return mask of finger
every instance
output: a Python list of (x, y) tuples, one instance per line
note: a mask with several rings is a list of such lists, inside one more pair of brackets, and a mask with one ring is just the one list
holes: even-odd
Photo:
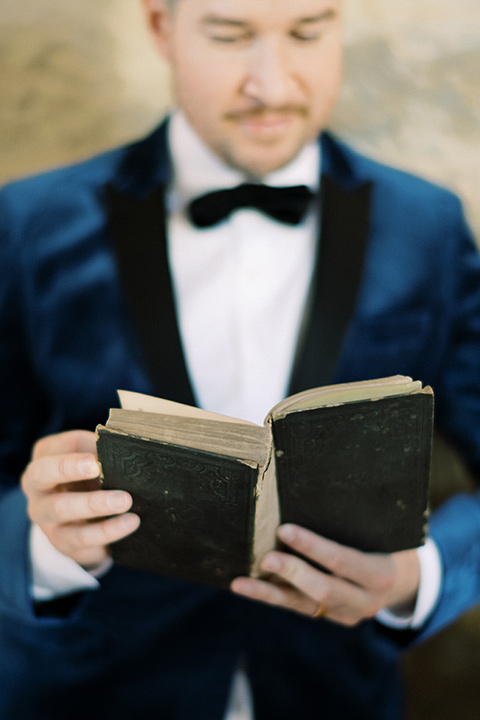
[(90, 453), (70, 453), (65, 455), (53, 456), (48, 455), (40, 457), (29, 464), (22, 478), (22, 487), (28, 496), (50, 491), (60, 485), (97, 478), (100, 472), (100, 467), (94, 455)]
[(231, 590), (237, 594), (250, 599), (263, 602), (274, 606), (281, 607), (312, 617), (318, 606), (313, 599), (304, 595), (290, 585), (285, 584), (270, 580), (264, 580), (247, 577), (238, 577), (231, 584)]
[(53, 545), (62, 552), (79, 562), (81, 557), (85, 563), (86, 554), (99, 551), (105, 552), (106, 546), (123, 538), (137, 530), (140, 524), (140, 517), (132, 512), (89, 523), (74, 523), (67, 525), (47, 527), (45, 531)]
[(279, 538), (293, 549), (328, 570), (335, 575), (346, 579), (362, 587), (379, 589), (390, 582), (393, 566), (390, 556), (376, 553), (366, 553), (337, 543), (299, 526), (287, 524), (279, 528), (278, 533)]
[[(355, 597), (351, 595), (347, 582), (331, 579), (327, 580), (333, 585), (340, 582), (347, 587), (341, 588), (339, 584), (336, 588), (324, 586), (322, 591), (319, 587), (314, 589), (310, 588), (310, 594), (305, 593), (287, 583), (276, 580), (262, 580), (242, 577), (234, 580), (231, 585), (231, 589), (239, 595), (297, 612), (316, 620), (320, 617), (351, 627), (374, 614), (365, 603), (361, 593)], [(312, 568), (313, 572), (317, 572)]]
[(96, 438), (94, 432), (79, 430), (73, 430), (44, 437), (38, 440), (34, 446), (32, 453), (32, 459), (34, 460), (40, 457), (73, 453), (96, 453)]
[(352, 626), (364, 619), (373, 617), (384, 604), (384, 595), (375, 588), (365, 588), (346, 579), (322, 572), (304, 560), (295, 556), (276, 552), (267, 553), (261, 564), (262, 570), (273, 573), (284, 582), (291, 584), (302, 594), (315, 601), (316, 607), (323, 606), (328, 607), (328, 617), (345, 625)]
[(131, 496), (127, 492), (114, 490), (110, 491), (99, 490), (90, 492), (71, 492), (47, 494), (36, 502), (31, 509), (30, 514), (31, 520), (41, 526), (46, 523), (54, 523), (63, 524), (94, 519), (123, 513), (130, 509), (133, 501)]
[(284, 582), (294, 587), (304, 596), (310, 599), (316, 608), (320, 605), (325, 605), (336, 612), (348, 610), (352, 612), (355, 617), (362, 615), (367, 611), (368, 595), (365, 590), (354, 584), (334, 576), (325, 574), (302, 559), (290, 554), (276, 552), (272, 552), (267, 554), (261, 563), (262, 570), (273, 573)]

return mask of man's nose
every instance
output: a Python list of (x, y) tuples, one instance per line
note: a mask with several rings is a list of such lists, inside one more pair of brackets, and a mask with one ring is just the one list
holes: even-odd
[(260, 42), (252, 49), (246, 78), (243, 88), (243, 92), (263, 105), (274, 108), (283, 106), (294, 101), (294, 91), (296, 84), (295, 77), (288, 58), (288, 52), (282, 47), (281, 43), (272, 40)]

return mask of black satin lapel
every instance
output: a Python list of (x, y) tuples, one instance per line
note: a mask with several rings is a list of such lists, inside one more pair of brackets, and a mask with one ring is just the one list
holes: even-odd
[(339, 357), (344, 337), (354, 308), (363, 268), (369, 230), (370, 200), (371, 183), (365, 183), (352, 190), (345, 190), (329, 177), (322, 175), (320, 205), (321, 216), (319, 249), (305, 328), (300, 339), (290, 386), (291, 393), (333, 382), (335, 370)]
[(173, 291), (167, 254), (165, 208), (165, 185), (159, 185), (149, 194), (140, 198), (121, 192), (111, 185), (106, 188), (107, 210), (118, 269), (151, 381), (158, 396), (189, 404), (195, 404), (192, 388), (188, 376), (177, 322)]

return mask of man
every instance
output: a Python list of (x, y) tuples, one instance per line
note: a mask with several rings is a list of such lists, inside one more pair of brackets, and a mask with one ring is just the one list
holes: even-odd
[[(449, 193), (364, 159), (322, 132), (338, 93), (341, 71), (341, 0), (144, 0), (145, 11), (159, 52), (171, 62), (178, 109), (170, 120), (145, 140), (76, 166), (6, 187), (1, 196), (1, 354), (3, 383), (0, 602), (0, 709), (2, 718), (119, 718), (224, 718), (233, 709), (243, 682), (242, 707), (254, 718), (396, 718), (402, 713), (396, 663), (400, 648), (416, 636), (425, 638), (479, 599), (478, 552), (480, 504), (477, 497), (455, 499), (431, 520), (431, 539), (424, 550), (369, 556), (290, 525), (279, 529), (280, 538), (307, 559), (279, 552), (267, 554), (262, 566), (275, 580), (236, 579), (230, 594), (110, 565), (108, 546), (139, 527), (128, 493), (100, 490), (92, 427), (104, 420), (119, 387), (156, 394), (257, 421), (286, 393), (329, 380), (340, 381), (402, 373), (434, 385), (439, 423), (464, 451), (474, 470), (480, 463), (480, 263), (457, 202)], [(195, 196), (243, 183), (309, 187), (315, 195), (297, 224), (284, 224), (249, 206), (199, 230), (188, 208)], [(333, 278), (333, 308), (354, 288), (349, 322), (332, 345), (320, 322), (324, 276)], [(359, 288), (346, 263), (329, 265), (323, 252), (332, 239), (352, 256), (366, 242)]]

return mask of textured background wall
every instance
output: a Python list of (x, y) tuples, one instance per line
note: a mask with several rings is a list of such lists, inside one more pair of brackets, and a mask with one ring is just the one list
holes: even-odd
[[(4, 0), (0, 5), (0, 181), (72, 160), (134, 137), (150, 128), (169, 106), (168, 73), (156, 58), (143, 25), (138, 0), (32, 0), (16, 3)], [(417, 172), (455, 189), (462, 196), (476, 234), (480, 238), (480, 94), (478, 76), (480, 65), (480, 2), (474, 0), (409, 0), (347, 0), (345, 88), (332, 125), (358, 147), (383, 160)], [(477, 688), (480, 668), (480, 616), (475, 610), (430, 643), (407, 656), (406, 668), (410, 720), (477, 719), (480, 713), (480, 692)], [(455, 470), (456, 483), (463, 484), (460, 470)]]
[[(169, 104), (167, 72), (156, 59), (143, 25), (138, 0), (31, 0), (23, 3), (0, 3), (0, 180), (73, 159), (132, 137), (151, 127)], [(480, 91), (476, 75), (480, 59), (480, 4), (474, 0), (405, 0), (400, 4), (390, 0), (347, 0), (347, 56), (344, 94), (332, 124), (362, 148), (388, 161), (416, 171), (457, 189), (464, 199), (474, 226), (480, 232), (480, 207), (478, 190), (480, 174)]]

